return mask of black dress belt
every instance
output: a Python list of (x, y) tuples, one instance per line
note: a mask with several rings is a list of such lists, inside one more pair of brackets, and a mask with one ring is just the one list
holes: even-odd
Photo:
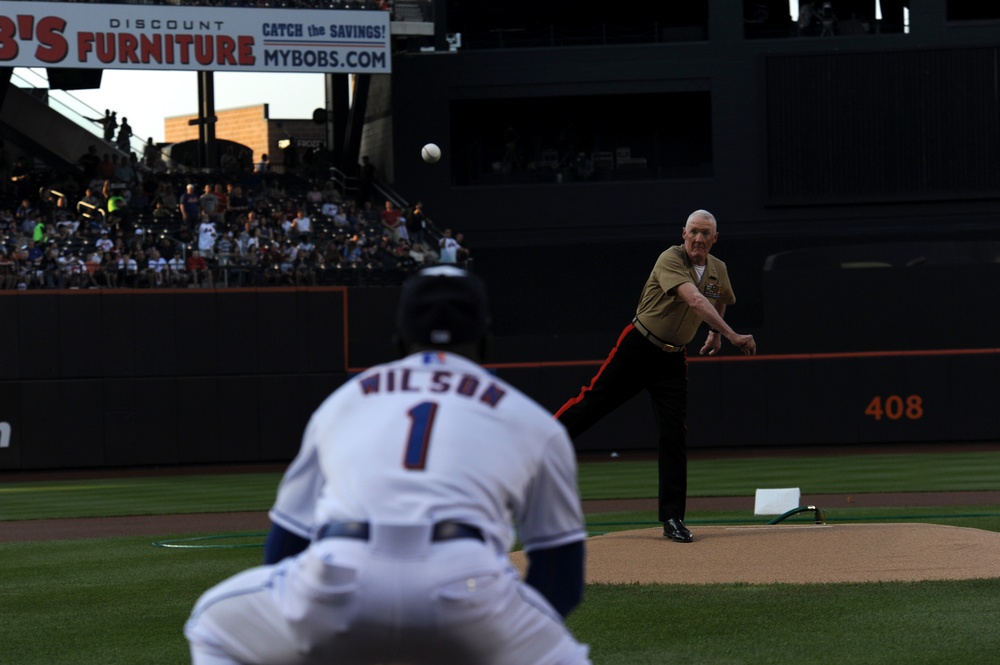
[(685, 345), (673, 345), (663, 341), (642, 324), (637, 317), (633, 317), (632, 323), (636, 330), (649, 341), (665, 352), (671, 353), (684, 351)]
[[(433, 524), (431, 542), (439, 542), (465, 538), (477, 539), (485, 543), (485, 539), (480, 529), (460, 522), (444, 521)], [(317, 531), (316, 540), (327, 538), (347, 538), (368, 541), (370, 532), (370, 525), (366, 522), (335, 522), (323, 526)]]

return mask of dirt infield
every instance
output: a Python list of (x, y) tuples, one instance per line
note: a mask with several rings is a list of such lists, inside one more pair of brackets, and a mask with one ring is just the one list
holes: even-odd
[[(696, 541), (686, 545), (664, 539), (660, 527), (618, 532), (589, 538), (587, 545), (587, 583), (749, 583), (754, 584), (950, 580), (1000, 577), (1000, 533), (967, 528), (924, 524), (781, 525), (692, 527)], [(525, 556), (517, 551), (511, 559), (524, 572)]]
[[(587, 541), (587, 582), (628, 583), (705, 583), (728, 582), (763, 583), (779, 582), (796, 583), (970, 579), (1000, 577), (1000, 533), (928, 524), (783, 524), (768, 526), (764, 517), (758, 526), (691, 526), (696, 541), (686, 545), (665, 540), (659, 527), (643, 528), (595, 536)], [(0, 523), (0, 542), (79, 539), (145, 535), (156, 537), (183, 534), (242, 531), (263, 533), (270, 526), (265, 512), (240, 512), (232, 513), (33, 520)], [(918, 493), (803, 496), (803, 503), (822, 508), (969, 505), (1000, 505), (1000, 492), (953, 492), (945, 493)], [(729, 510), (753, 512), (753, 497), (689, 498), (689, 511)], [(656, 510), (653, 499), (583, 502), (586, 514)], [(517, 566), (524, 567), (524, 555), (516, 552), (512, 557)]]

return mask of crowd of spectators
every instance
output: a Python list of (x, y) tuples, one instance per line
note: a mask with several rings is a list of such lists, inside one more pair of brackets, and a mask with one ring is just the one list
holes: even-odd
[(93, 149), (80, 159), (80, 172), (57, 173), (30, 163), (22, 156), (6, 167), (0, 209), (0, 289), (199, 288), (344, 285), (349, 286), (395, 285), (420, 266), (441, 262), (468, 264), (469, 256), (459, 234), (438, 230), (424, 212), (422, 203), (400, 206), (391, 201), (359, 200), (354, 192), (342, 190), (334, 180), (269, 172), (266, 159), (237, 172), (169, 173), (135, 156), (98, 159)]

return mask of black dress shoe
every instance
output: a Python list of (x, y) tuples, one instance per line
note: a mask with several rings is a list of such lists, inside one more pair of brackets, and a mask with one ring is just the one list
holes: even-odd
[(672, 540), (685, 543), (692, 542), (693, 538), (691, 533), (680, 519), (673, 518), (664, 522), (663, 528), (664, 536)]

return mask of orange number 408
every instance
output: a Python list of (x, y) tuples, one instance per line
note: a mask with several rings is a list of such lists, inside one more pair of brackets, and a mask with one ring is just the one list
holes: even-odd
[(876, 420), (881, 420), (883, 416), (891, 420), (898, 420), (904, 417), (911, 420), (916, 420), (922, 418), (924, 414), (922, 399), (919, 395), (911, 395), (905, 398), (898, 395), (890, 395), (884, 398), (875, 395), (865, 410), (865, 414), (872, 417)]

